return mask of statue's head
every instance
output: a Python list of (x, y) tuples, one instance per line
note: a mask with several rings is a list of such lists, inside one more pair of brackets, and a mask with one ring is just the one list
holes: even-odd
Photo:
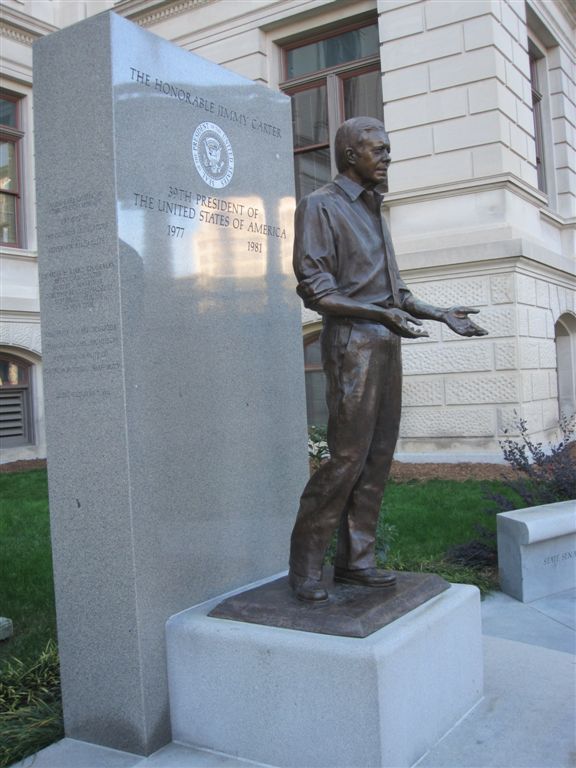
[(390, 144), (388, 135), (382, 122), (374, 118), (368, 117), (358, 117), (347, 120), (338, 128), (335, 139), (335, 155), (337, 167), (339, 172), (347, 175), (367, 188), (371, 189), (379, 185), (387, 189), (387, 170), (390, 163)]

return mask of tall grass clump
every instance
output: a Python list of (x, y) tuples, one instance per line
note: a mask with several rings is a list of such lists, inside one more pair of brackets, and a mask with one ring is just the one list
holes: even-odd
[(57, 649), (54, 641), (49, 641), (34, 663), (27, 663), (14, 659), (4, 664), (0, 678), (0, 768), (5, 768), (15, 762), (42, 749), (63, 737), (59, 666)]

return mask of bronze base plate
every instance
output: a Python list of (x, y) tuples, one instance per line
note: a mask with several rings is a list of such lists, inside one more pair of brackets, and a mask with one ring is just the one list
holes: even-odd
[(449, 588), (450, 584), (438, 575), (426, 573), (397, 572), (397, 582), (393, 587), (375, 588), (333, 582), (333, 569), (325, 568), (324, 585), (329, 593), (329, 602), (317, 605), (297, 600), (289, 585), (286, 576), (228, 598), (213, 609), (208, 615), (217, 618), (323, 634), (362, 638), (371, 634), (394, 621)]

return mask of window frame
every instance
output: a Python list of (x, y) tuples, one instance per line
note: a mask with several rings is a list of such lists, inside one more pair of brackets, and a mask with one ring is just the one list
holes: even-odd
[(289, 51), (335, 37), (359, 29), (378, 26), (377, 16), (372, 16), (346, 24), (286, 43), (282, 48), (282, 80), (278, 86), (286, 95), (291, 96), (309, 89), (325, 85), (326, 91), (328, 130), (328, 142), (293, 149), (295, 155), (327, 148), (330, 155), (330, 172), (332, 177), (336, 175), (337, 171), (333, 149), (337, 128), (344, 119), (344, 96), (343, 85), (344, 81), (353, 77), (371, 72), (381, 72), (380, 50), (369, 56), (317, 70), (292, 78), (287, 77), (288, 64), (287, 60)]
[[(308, 374), (321, 374), (324, 382), (324, 386), (326, 386), (326, 380), (322, 362), (312, 363), (306, 361), (306, 347), (316, 343), (320, 344), (321, 330), (312, 330), (304, 335), (303, 340), (304, 362), (304, 368), (305, 384)], [(326, 421), (322, 423), (317, 423), (311, 419), (310, 404), (306, 396), (306, 410), (308, 426), (326, 427), (328, 419), (328, 409), (326, 404)], [(304, 386), (307, 394), (308, 387)]]
[(0, 195), (5, 195), (14, 200), (14, 209), (15, 221), (14, 225), (15, 241), (0, 241), (0, 247), (15, 248), (22, 247), (21, 225), (22, 179), (21, 145), (25, 134), (21, 129), (21, 105), (22, 97), (3, 88), (0, 88), (0, 98), (6, 101), (13, 102), (15, 106), (16, 127), (0, 124), (0, 141), (14, 145), (14, 153), (16, 184), (16, 190), (5, 190), (0, 188)]
[(541, 85), (543, 66), (545, 66), (545, 54), (530, 37), (528, 43), (528, 51), (530, 67), (530, 82), (532, 107), (534, 122), (534, 132), (537, 178), (538, 187), (544, 194), (548, 194), (547, 161), (544, 134), (543, 101), (545, 97)]
[[(557, 175), (551, 104), (551, 92), (549, 79), (550, 57), (554, 49), (558, 46), (558, 42), (531, 9), (527, 5), (527, 14), (528, 60), (530, 76), (531, 102), (534, 93), (533, 73), (535, 72), (538, 80), (536, 90), (539, 98), (539, 109), (535, 111), (531, 103), (534, 119), (535, 143), (541, 140), (541, 147), (535, 146), (535, 151), (543, 153), (543, 161), (541, 165), (541, 172), (545, 185), (545, 191), (540, 185), (540, 179), (537, 180), (537, 189), (547, 197), (547, 208), (554, 212), (558, 207)], [(539, 117), (538, 129), (535, 121)], [(535, 137), (539, 130), (540, 138)]]
[(375, 58), (379, 59), (379, 52), (371, 56), (318, 70), (310, 73), (292, 78), (288, 77), (288, 52), (309, 45), (333, 38), (355, 30), (378, 25), (377, 15), (371, 16), (334, 27), (330, 30), (320, 30), (310, 36), (303, 36), (282, 45), (282, 74), (283, 82), (279, 85), (283, 91), (285, 84), (298, 82), (334, 71), (339, 71), (344, 67), (355, 68), (361, 61), (371, 61)]

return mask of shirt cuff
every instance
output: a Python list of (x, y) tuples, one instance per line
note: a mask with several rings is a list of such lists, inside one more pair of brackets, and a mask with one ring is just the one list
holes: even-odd
[(335, 280), (333, 276), (327, 273), (320, 273), (311, 276), (300, 281), (296, 289), (298, 294), (307, 308), (313, 308), (313, 305), (326, 295), (338, 292), (338, 288)]

